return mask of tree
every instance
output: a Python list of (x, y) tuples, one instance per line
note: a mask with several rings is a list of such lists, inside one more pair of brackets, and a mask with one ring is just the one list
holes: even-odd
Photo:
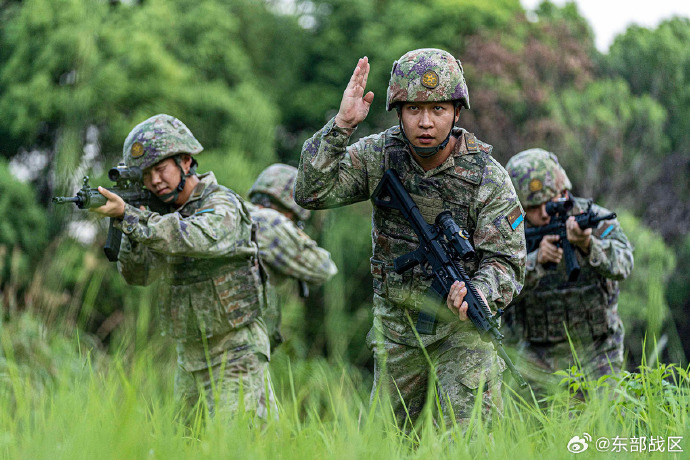
[(63, 185), (82, 160), (84, 141), (88, 127), (97, 127), (99, 146), (107, 164), (119, 160), (123, 139), (135, 124), (157, 113), (169, 113), (183, 120), (208, 150), (260, 162), (271, 162), (276, 111), (250, 72), (250, 62), (233, 36), (237, 36), (240, 25), (223, 1), (208, 0), (189, 4), (180, 0), (152, 0), (140, 4), (110, 6), (104, 2), (81, 0), (27, 0), (2, 16), (3, 24), (0, 40), (3, 62), (0, 78), (0, 108), (5, 116), (0, 124), (0, 134), (4, 134), (1, 151), (7, 156), (15, 155), (18, 148), (42, 150), (49, 156), (63, 193), (72, 186)]
[(655, 179), (658, 172), (656, 166), (665, 153), (668, 143), (662, 129), (666, 116), (664, 108), (650, 97), (645, 95), (638, 97), (631, 95), (626, 83), (621, 80), (596, 80), (582, 89), (566, 89), (552, 101), (552, 116), (561, 126), (568, 127), (563, 132), (563, 139), (554, 148), (579, 193), (583, 196), (597, 198), (603, 197), (618, 204), (636, 207), (637, 201), (631, 190), (638, 190)]

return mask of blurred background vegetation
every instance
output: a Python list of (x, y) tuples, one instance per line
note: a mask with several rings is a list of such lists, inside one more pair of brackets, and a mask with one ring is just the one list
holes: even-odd
[[(596, 50), (590, 26), (573, 4), (542, 3), (529, 21), (518, 0), (289, 0), (0, 0), (0, 233), (0, 334), (10, 334), (16, 349), (51, 330), (78, 337), (91, 350), (128, 355), (155, 342), (162, 356), (170, 362), (173, 347), (159, 336), (153, 290), (128, 287), (102, 253), (106, 225), (75, 209), (53, 207), (50, 196), (75, 194), (84, 175), (91, 175), (93, 184), (107, 184), (105, 171), (120, 160), (123, 140), (134, 125), (156, 113), (168, 113), (182, 119), (206, 148), (200, 159), (200, 171), (213, 170), (220, 182), (245, 195), (258, 172), (276, 160), (297, 166), (302, 143), (333, 116), (358, 57), (367, 55), (372, 65), (369, 86), (376, 96), (369, 117), (358, 129), (355, 138), (385, 129), (398, 121), (385, 110), (385, 92), (393, 60), (412, 48), (443, 47), (463, 61), (473, 110), (463, 111), (459, 124), (494, 146), (494, 155), (502, 164), (522, 149), (541, 146), (558, 154), (574, 184), (574, 191), (619, 213), (625, 231), (636, 246), (634, 275), (622, 284), (620, 307), (626, 326), (630, 368), (642, 361), (642, 341), (647, 334), (647, 360), (688, 363), (690, 323), (685, 313), (690, 306), (690, 196), (690, 19), (671, 18), (652, 30), (633, 26), (617, 38), (606, 55)], [(366, 371), (372, 363), (364, 340), (371, 323), (370, 203), (315, 214), (307, 230), (331, 252), (341, 272), (303, 302), (294, 292), (285, 291), (284, 335), (288, 338), (279, 353), (294, 360), (318, 357)], [(47, 370), (61, 365), (60, 346), (45, 345), (35, 352)], [(19, 318), (27, 312), (40, 321), (23, 323)]]

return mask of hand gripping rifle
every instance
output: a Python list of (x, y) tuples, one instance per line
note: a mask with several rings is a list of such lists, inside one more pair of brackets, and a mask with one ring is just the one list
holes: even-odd
[[(556, 235), (560, 236), (557, 246), (562, 248), (566, 265), (568, 281), (573, 283), (579, 277), (580, 269), (573, 246), (567, 239), (566, 221), (569, 217), (568, 213), (573, 207), (573, 200), (563, 198), (556, 201), (550, 201), (546, 203), (546, 212), (551, 218), (550, 223), (544, 226), (538, 227), (526, 228), (525, 233), (528, 253), (537, 250), (542, 240), (545, 235)], [(601, 221), (608, 220), (616, 218), (616, 214), (612, 213), (602, 216), (592, 211), (592, 202), (590, 199), (587, 211), (574, 217), (580, 229), (596, 228)], [(545, 264), (545, 268), (554, 270), (557, 265), (552, 262)]]
[[(108, 178), (116, 184), (106, 189), (118, 195), (127, 203), (135, 207), (146, 206), (152, 210), (161, 214), (169, 212), (169, 206), (162, 202), (151, 192), (143, 187), (142, 176), (142, 170), (137, 167), (129, 168), (124, 163), (120, 163), (115, 167), (111, 168), (108, 173)], [(107, 200), (97, 189), (89, 187), (89, 176), (83, 178), (83, 186), (74, 197), (53, 197), (52, 201), (57, 204), (73, 202), (79, 209), (90, 209), (97, 208), (106, 204)], [(115, 219), (110, 217), (109, 228), (104, 250), (108, 260), (112, 262), (117, 261), (122, 237), (122, 232), (113, 226)]]
[[(445, 301), (452, 285), (456, 281), (463, 281), (468, 291), (464, 299), (468, 305), (467, 315), (479, 332), (483, 341), (492, 341), (499, 355), (503, 359), (521, 388), (528, 386), (508, 356), (502, 344), (503, 335), (499, 329), (498, 318), (504, 313), (501, 309), (493, 316), (461, 265), (456, 261), (471, 259), (474, 255), (474, 250), (470, 242), (468, 233), (456, 224), (449, 211), (444, 211), (437, 216), (434, 224), (428, 224), (424, 219), (418, 207), (404, 187), (395, 171), (388, 169), (372, 195), (375, 206), (398, 210), (413, 228), (419, 240), (419, 248), (394, 260), (394, 271), (400, 274), (417, 265), (421, 266), (425, 274), (434, 278), (429, 292), (440, 300)], [(420, 334), (434, 334), (437, 322), (435, 310), (426, 309), (419, 312), (416, 328)]]

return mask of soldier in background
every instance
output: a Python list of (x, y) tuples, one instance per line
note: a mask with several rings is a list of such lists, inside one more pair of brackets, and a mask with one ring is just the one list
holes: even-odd
[(267, 285), (267, 307), (264, 316), (273, 349), (284, 340), (280, 330), (281, 314), (281, 305), (278, 296), (278, 288), (289, 280), (297, 280), (301, 295), (306, 297), (308, 293), (307, 283), (319, 285), (325, 283), (338, 272), (337, 268), (331, 259), (329, 252), (322, 248), (302, 230), (303, 222), (309, 219), (311, 212), (297, 205), (294, 200), (294, 185), (298, 169), (284, 164), (273, 164), (260, 173), (248, 194), (252, 204), (249, 208), (252, 219), (257, 225), (257, 242), (261, 259), (270, 275)]
[[(568, 369), (576, 363), (566, 332), (570, 337), (578, 360), (587, 376), (595, 379), (603, 375), (619, 372), (623, 365), (624, 329), (617, 310), (620, 280), (625, 279), (633, 270), (633, 248), (616, 219), (604, 221), (595, 229), (581, 230), (572, 216), (566, 223), (568, 241), (574, 246), (581, 271), (577, 281), (568, 282), (562, 248), (558, 247), (559, 235), (545, 235), (538, 248), (527, 255), (525, 287), (511, 309), (516, 332), (519, 336), (517, 366), (537, 394), (543, 396), (554, 390), (561, 377), (552, 375), (554, 371)], [(541, 149), (530, 149), (517, 154), (510, 159), (506, 166), (526, 213), (527, 226), (537, 227), (549, 224), (551, 218), (546, 212), (546, 202), (559, 199), (571, 200), (573, 205), (570, 216), (586, 211), (588, 201), (571, 195), (572, 184), (554, 154)], [(609, 214), (606, 209), (593, 204), (592, 210), (600, 215)], [(544, 267), (549, 263), (557, 264), (554, 271)]]
[[(522, 210), (507, 174), (501, 165), (490, 156), (491, 147), (463, 129), (454, 127), (462, 108), (469, 109), (468, 92), (460, 62), (447, 52), (436, 49), (419, 49), (407, 53), (394, 63), (388, 88), (386, 108), (398, 112), (399, 124), (381, 133), (366, 137), (347, 147), (350, 136), (367, 115), (374, 96), (372, 92), (364, 93), (370, 68), (367, 57), (360, 59), (346, 88), (337, 115), (303, 145), (294, 197), (298, 204), (309, 209), (332, 208), (370, 199), (385, 171), (390, 168), (395, 170), (427, 221), (432, 223), (441, 211), (450, 211), (457, 224), (468, 231), (477, 254), (471, 261), (460, 261), (491, 309), (505, 307), (521, 289), (524, 273), (525, 241), (520, 221)], [(434, 384), (446, 422), (456, 421), (463, 429), (467, 427), (477, 396), (485, 415), (494, 409), (501, 411), (501, 374), (504, 364), (490, 343), (483, 342), (473, 324), (466, 320), (467, 303), (462, 301), (468, 288), (456, 281), (447, 299), (447, 306), (454, 315), (439, 324), (435, 334), (418, 336), (414, 326), (432, 280), (419, 266), (402, 274), (393, 271), (394, 259), (417, 248), (418, 240), (410, 224), (399, 213), (374, 205), (372, 224), (373, 257), (370, 262), (374, 285), (373, 309), (374, 323), (367, 339), (376, 359), (372, 399), (380, 387), (389, 395), (399, 425), (416, 421), (427, 399), (428, 386)]]
[(277, 414), (268, 368), (270, 353), (269, 339), (261, 314), (265, 305), (264, 278), (258, 257), (258, 247), (252, 236), (252, 222), (245, 202), (233, 191), (217, 183), (213, 172), (196, 175), (196, 156), (204, 149), (184, 124), (172, 116), (161, 114), (152, 117), (136, 126), (126, 138), (123, 149), (124, 162), (128, 167), (142, 169), (144, 185), (160, 199), (170, 205), (173, 212), (163, 215), (127, 204), (118, 196), (99, 186), (99, 190), (109, 201), (94, 212), (119, 219), (115, 226), (124, 233), (117, 267), (129, 285), (147, 285), (161, 276), (159, 303), (164, 330), (176, 340), (178, 364), (175, 382), (175, 394), (191, 408), (203, 396), (211, 413), (234, 413), (240, 404), (239, 397), (243, 394), (243, 408), (265, 418), (270, 406), (273, 416)]

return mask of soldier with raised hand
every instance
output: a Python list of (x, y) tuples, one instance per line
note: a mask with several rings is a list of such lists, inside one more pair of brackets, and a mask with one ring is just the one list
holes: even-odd
[[(338, 271), (327, 250), (323, 249), (302, 230), (302, 223), (310, 217), (311, 212), (297, 205), (294, 199), (294, 187), (297, 171), (295, 167), (283, 164), (273, 164), (261, 172), (249, 191), (249, 208), (252, 219), (257, 225), (257, 242), (261, 259), (270, 275), (267, 285), (267, 307), (264, 316), (273, 349), (284, 341), (280, 330), (281, 308), (277, 288), (291, 280), (299, 282), (318, 285), (324, 283), (334, 276)], [(301, 288), (307, 287), (302, 283)]]
[[(570, 283), (558, 235), (545, 235), (537, 248), (527, 255), (525, 287), (511, 309), (515, 330), (518, 335), (518, 353), (520, 357), (516, 365), (538, 395), (545, 396), (555, 389), (561, 377), (552, 375), (555, 371), (568, 369), (576, 363), (568, 336), (572, 342), (577, 359), (588, 378), (595, 378), (621, 371), (624, 357), (623, 350), (624, 329), (617, 310), (619, 282), (627, 277), (633, 269), (633, 248), (616, 219), (604, 220), (594, 229), (581, 230), (574, 216), (588, 210), (588, 200), (571, 195), (572, 184), (554, 153), (536, 148), (520, 152), (509, 160), (506, 167), (526, 213), (525, 218), (527, 227), (541, 227), (549, 224), (552, 218), (546, 211), (546, 202), (563, 200), (573, 204), (566, 223), (567, 239), (572, 245), (581, 270), (576, 280)], [(591, 210), (603, 216), (610, 212), (594, 203)], [(556, 264), (554, 269), (548, 269), (548, 264)]]
[(124, 162), (129, 167), (142, 169), (144, 185), (160, 199), (170, 205), (172, 212), (163, 215), (126, 204), (120, 197), (103, 188), (98, 189), (109, 201), (94, 212), (118, 219), (115, 226), (124, 233), (117, 267), (129, 285), (147, 285), (161, 276), (159, 303), (164, 330), (176, 340), (178, 364), (175, 382), (175, 394), (191, 407), (203, 396), (211, 413), (234, 413), (240, 405), (261, 417), (277, 413), (268, 371), (270, 352), (268, 333), (261, 317), (265, 305), (264, 276), (258, 257), (258, 247), (252, 236), (252, 222), (245, 202), (233, 191), (218, 184), (212, 172), (196, 175), (196, 157), (204, 148), (181, 121), (169, 115), (158, 114), (137, 125), (126, 138), (123, 149)]
[[(525, 242), (521, 222), (522, 210), (507, 173), (490, 154), (492, 148), (464, 129), (454, 127), (462, 108), (470, 109), (468, 92), (460, 62), (447, 52), (437, 49), (418, 49), (407, 53), (394, 63), (387, 93), (386, 108), (397, 112), (399, 124), (381, 133), (363, 138), (348, 147), (348, 141), (358, 124), (366, 118), (374, 96), (372, 92), (365, 92), (370, 67), (367, 57), (360, 59), (346, 88), (337, 115), (303, 145), (295, 192), (296, 202), (307, 209), (325, 209), (370, 199), (385, 171), (390, 168), (395, 170), (429, 224), (443, 211), (450, 211), (457, 224), (467, 230), (476, 252), (472, 260), (460, 261), (491, 309), (504, 308), (522, 287), (524, 272)], [(476, 396), (481, 397), (484, 413), (502, 409), (500, 392), (503, 361), (497, 356), (492, 344), (482, 341), (476, 329), (467, 319), (466, 287), (456, 281), (446, 301), (455, 318), (439, 324), (434, 334), (420, 336), (414, 328), (420, 309), (430, 301), (425, 295), (433, 280), (419, 266), (400, 275), (393, 270), (393, 260), (417, 248), (418, 241), (411, 225), (397, 212), (373, 204), (371, 272), (374, 280), (374, 324), (367, 337), (375, 359), (375, 378), (372, 399), (380, 386), (389, 394), (399, 425), (415, 421), (426, 400), (428, 385), (436, 381), (444, 418), (450, 422), (452, 413), (460, 426), (467, 427)], [(477, 394), (481, 383), (483, 393)]]

